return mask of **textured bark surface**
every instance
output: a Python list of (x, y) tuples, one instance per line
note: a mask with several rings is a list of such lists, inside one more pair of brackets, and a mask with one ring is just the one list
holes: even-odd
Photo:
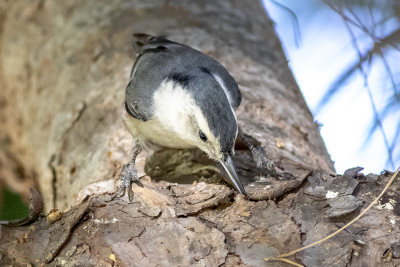
[[(47, 263), (51, 266), (275, 266), (286, 265), (275, 262), (264, 263), (264, 257), (285, 253), (322, 238), (336, 230), (355, 216), (372, 201), (388, 180), (389, 175), (363, 175), (358, 173), (359, 169), (353, 169), (340, 176), (335, 176), (323, 171), (316, 171), (310, 174), (307, 181), (297, 191), (286, 195), (278, 201), (248, 201), (224, 185), (209, 184), (202, 182), (193, 185), (168, 183), (163, 181), (157, 183), (147, 178), (143, 180), (144, 187), (134, 186), (134, 203), (128, 203), (126, 198), (110, 201), (107, 195), (87, 198), (80, 204), (61, 214), (54, 211), (29, 226), (10, 228), (0, 227), (0, 266), (23, 266)], [(291, 259), (308, 266), (398, 266), (400, 262), (400, 205), (400, 183), (398, 180), (377, 205), (356, 223), (330, 240), (302, 252)], [(334, 198), (329, 192), (337, 194)]]
[[(61, 214), (54, 210), (47, 218), (43, 216), (31, 225), (14, 228), (0, 227), (0, 265), (22, 266), (46, 263), (52, 266), (281, 266), (279, 262), (264, 264), (264, 257), (290, 251), (327, 235), (346, 223), (370, 202), (388, 179), (388, 174), (363, 176), (357, 167), (341, 176), (332, 175), (333, 167), (312, 117), (288, 68), (286, 60), (267, 14), (258, 2), (236, 1), (133, 1), (124, 0), (52, 1), (30, 1), (0, 1), (0, 178), (14, 188), (25, 188), (35, 180), (42, 193), (47, 211), (54, 206), (61, 210), (68, 208), (78, 199), (82, 202)], [(133, 32), (168, 35), (171, 39), (188, 44), (218, 59), (237, 80), (243, 95), (242, 105), (237, 112), (240, 126), (255, 145), (261, 145), (278, 167), (287, 173), (290, 179), (276, 180), (257, 168), (248, 150), (239, 141), (234, 161), (249, 193), (249, 200), (238, 195), (223, 182), (223, 173), (202, 153), (196, 150), (162, 150), (139, 157), (139, 166), (149, 175), (142, 179), (143, 188), (134, 185), (134, 203), (129, 203), (124, 199), (107, 201), (114, 188), (114, 181), (124, 164), (129, 162), (132, 139), (124, 128), (119, 114), (134, 56), (130, 38)], [(298, 254), (294, 260), (310, 266), (396, 266), (399, 262), (400, 252), (399, 181), (392, 190), (359, 222), (333, 239)]]

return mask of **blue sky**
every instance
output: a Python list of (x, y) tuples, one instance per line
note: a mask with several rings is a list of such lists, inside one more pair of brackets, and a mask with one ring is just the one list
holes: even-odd
[[(338, 173), (342, 173), (348, 168), (358, 166), (365, 167), (364, 173), (374, 172), (379, 173), (385, 168), (393, 170), (391, 166), (387, 164), (387, 153), (381, 132), (376, 131), (368, 143), (364, 144), (371, 122), (374, 116), (368, 92), (364, 86), (364, 81), (358, 72), (343, 88), (342, 92), (335, 96), (331, 100), (321, 111), (316, 114), (315, 110), (320, 99), (338, 75), (348, 66), (357, 59), (358, 55), (352, 45), (350, 37), (341, 18), (329, 8), (314, 0), (305, 1), (283, 0), (278, 1), (291, 9), (297, 15), (301, 37), (300, 45), (296, 46), (293, 24), (288, 12), (268, 0), (263, 0), (270, 16), (276, 24), (276, 30), (282, 42), (289, 60), (289, 64), (309, 107), (313, 113), (316, 120), (322, 124), (321, 133)], [(381, 88), (388, 87), (387, 80), (382, 78), (384, 66), (377, 61), (371, 69), (368, 80), (373, 98), (379, 111), (382, 108), (391, 95)], [(399, 121), (400, 113), (395, 113), (383, 122), (386, 135), (392, 141), (395, 130)], [(400, 53), (391, 53), (388, 59), (389, 63), (397, 66), (400, 61)], [(367, 39), (360, 38), (359, 46), (363, 49), (370, 45)], [(392, 25), (397, 25), (398, 21), (393, 21)], [(399, 165), (399, 161), (394, 163)], [(310, 5), (305, 4), (307, 1)]]

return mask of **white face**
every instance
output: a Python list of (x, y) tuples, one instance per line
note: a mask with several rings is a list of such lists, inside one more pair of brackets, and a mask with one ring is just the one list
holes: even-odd
[(162, 123), (164, 128), (169, 131), (173, 131), (176, 137), (189, 145), (197, 147), (206, 153), (211, 158), (218, 161), (222, 160), (223, 156), (218, 138), (213, 135), (210, 129), (207, 121), (201, 110), (196, 104), (194, 100), (188, 91), (183, 89), (180, 85), (170, 81), (163, 81), (154, 95), (154, 116)]

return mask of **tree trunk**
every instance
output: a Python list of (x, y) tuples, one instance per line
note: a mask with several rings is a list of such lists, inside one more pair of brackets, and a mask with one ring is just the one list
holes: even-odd
[(114, 178), (123, 164), (129, 162), (130, 156), (131, 138), (121, 122), (120, 110), (124, 99), (124, 91), (135, 56), (132, 47), (132, 33), (166, 34), (170, 39), (190, 45), (216, 58), (226, 67), (239, 83), (243, 96), (242, 104), (238, 112), (239, 124), (242, 129), (262, 143), (271, 158), (282, 166), (302, 163), (305, 167), (333, 170), (332, 164), (326, 151), (317, 127), (288, 68), (286, 60), (272, 25), (260, 3), (241, 1), (187, 1), (108, 1), (100, 2), (96, 0), (79, 3), (60, 1), (37, 1), (28, 5), (23, 1), (7, 1), (2, 11), (1, 48), (1, 71), (3, 110), (2, 133), (11, 139), (10, 151), (17, 156), (20, 166), (28, 173), (35, 173), (48, 210), (54, 206), (64, 209), (73, 203), (79, 191), (87, 185), (97, 181)]
[[(237, 112), (240, 128), (256, 144), (261, 144), (275, 164), (293, 178), (286, 181), (276, 181), (269, 177), (253, 178), (260, 174), (250, 156), (250, 152), (239, 145), (235, 159), (239, 175), (245, 180), (250, 199), (263, 201), (254, 202), (236, 195), (225, 185), (212, 184), (220, 181), (220, 171), (198, 151), (161, 150), (138, 159), (150, 177), (144, 179), (145, 188), (134, 187), (135, 203), (129, 204), (122, 200), (107, 201), (101, 196), (86, 200), (63, 215), (60, 221), (49, 225), (44, 218), (39, 219), (27, 240), (19, 240), (23, 249), (14, 244), (7, 245), (7, 254), (2, 253), (4, 261), (12, 264), (39, 261), (55, 264), (100, 265), (113, 262), (123, 266), (182, 265), (195, 264), (205, 266), (234, 265), (239, 264), (260, 266), (265, 256), (286, 252), (311, 241), (303, 235), (312, 232), (311, 240), (336, 228), (335, 223), (321, 215), (322, 225), (309, 215), (294, 208), (314, 204), (307, 196), (305, 178), (314, 177), (315, 184), (334, 183), (325, 177), (335, 171), (313, 119), (294, 80), (271, 22), (261, 4), (256, 1), (127, 1), (49, 1), (41, 0), (28, 2), (20, 0), (0, 3), (0, 56), (1, 144), (0, 165), (9, 185), (11, 176), (31, 177), (39, 184), (47, 211), (54, 207), (64, 210), (87, 194), (112, 192), (115, 181), (124, 163), (129, 162), (132, 139), (120, 120), (125, 88), (134, 59), (131, 33), (142, 32), (156, 35), (165, 34), (170, 39), (187, 44), (208, 54), (220, 61), (237, 80), (243, 95), (242, 104)], [(348, 259), (352, 252), (350, 245), (354, 238), (341, 239), (338, 246), (340, 257)], [(3, 231), (3, 244), (27, 229)], [(355, 181), (341, 184), (348, 197), (353, 194)], [(317, 264), (317, 260), (305, 252), (299, 259), (310, 264)], [(317, 229), (305, 225), (308, 218), (321, 227)], [(34, 242), (42, 244), (41, 249), (31, 250)], [(357, 173), (342, 178), (356, 181)], [(352, 198), (351, 202), (358, 208), (361, 204)], [(310, 171), (320, 169), (328, 172), (314, 172), (310, 177)]]

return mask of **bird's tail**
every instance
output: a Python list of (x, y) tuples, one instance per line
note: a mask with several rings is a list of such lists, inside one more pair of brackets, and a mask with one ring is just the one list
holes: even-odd
[(159, 42), (165, 40), (165, 36), (154, 36), (143, 33), (136, 33), (132, 35), (134, 39), (133, 48), (139, 53), (141, 52), (143, 48), (142, 47), (150, 44)]

